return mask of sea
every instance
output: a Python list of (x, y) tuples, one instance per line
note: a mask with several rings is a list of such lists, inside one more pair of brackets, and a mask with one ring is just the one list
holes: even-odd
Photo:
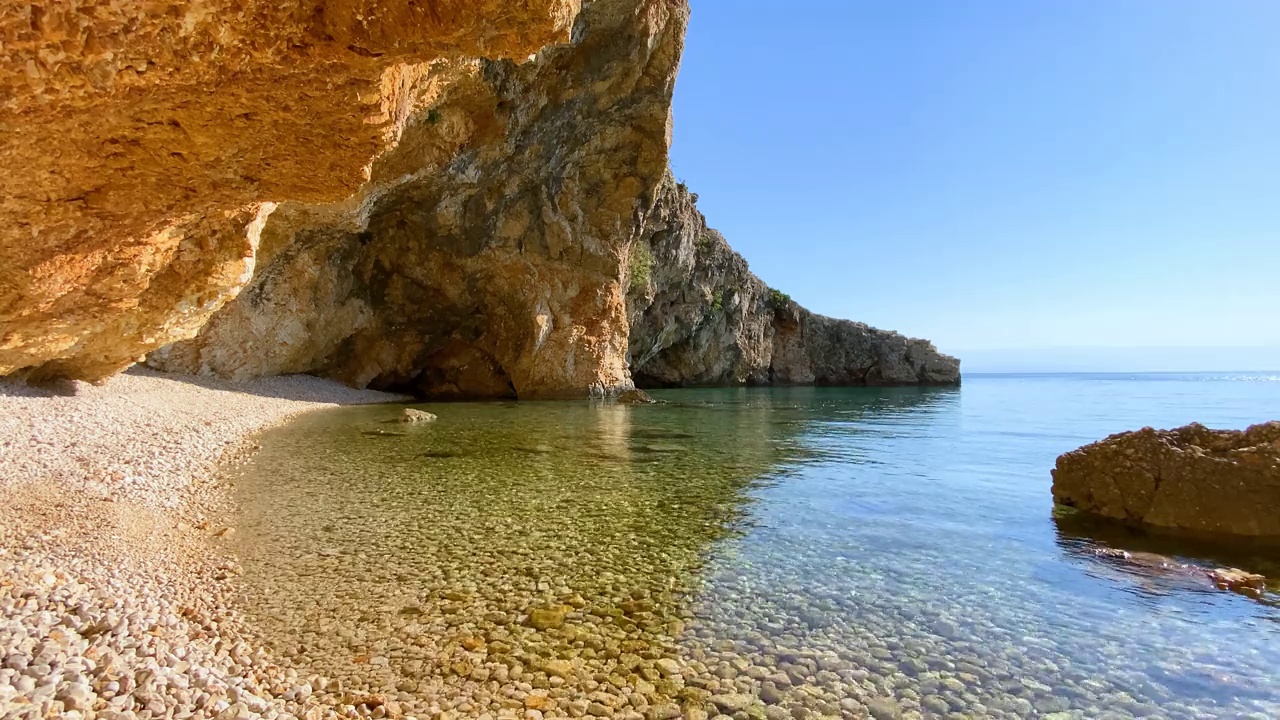
[[(484, 695), (490, 669), (567, 697), (609, 688), (649, 709), (663, 701), (755, 718), (818, 717), (1280, 718), (1280, 602), (1217, 590), (1195, 569), (1232, 565), (1280, 579), (1280, 551), (1272, 546), (1160, 535), (1097, 521), (1053, 505), (1050, 474), (1058, 455), (1116, 432), (1199, 422), (1217, 429), (1280, 419), (1280, 373), (1241, 373), (969, 374), (957, 388), (750, 388), (653, 390), (659, 405), (627, 406), (595, 402), (506, 402), (414, 405), (439, 416), (425, 427), (394, 424), (400, 406), (352, 407), (311, 413), (262, 437), (262, 451), (233, 477), (247, 622), (280, 657), (364, 688), (391, 687), (446, 702), (456, 692)], [(569, 660), (579, 671), (567, 680), (539, 670), (552, 660)], [(1103, 549), (1127, 550), (1145, 562), (1123, 562)], [(464, 714), (488, 713), (483, 701), (471, 701)]]

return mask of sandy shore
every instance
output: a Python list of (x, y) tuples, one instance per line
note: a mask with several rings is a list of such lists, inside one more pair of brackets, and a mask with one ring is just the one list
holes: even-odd
[(303, 678), (273, 665), (263, 653), (242, 642), (227, 598), (237, 569), (212, 540), (234, 531), (219, 520), (226, 500), (215, 479), (218, 464), (235, 459), (252, 447), (251, 435), (301, 412), (329, 406), (397, 400), (395, 395), (357, 390), (303, 375), (238, 384), (166, 375), (138, 369), (97, 386), (74, 382), (49, 390), (0, 381), (0, 565), (0, 718), (172, 718), (333, 717), (336, 711), (313, 704), (311, 694), (330, 684), (325, 678)]

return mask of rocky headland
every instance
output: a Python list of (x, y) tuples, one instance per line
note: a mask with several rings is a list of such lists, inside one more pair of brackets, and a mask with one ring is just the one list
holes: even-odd
[(629, 362), (636, 384), (648, 387), (703, 385), (939, 385), (960, 383), (959, 360), (939, 353), (931, 342), (873, 328), (864, 324), (817, 315), (801, 307), (783, 292), (769, 287), (749, 270), (747, 263), (697, 209), (697, 197), (668, 173), (657, 189), (657, 201), (638, 243), (632, 248), (628, 270)]
[[(580, 10), (575, 2), (544, 0), (504, 12), (493, 2), (421, 9), (411, 3), (328, 3), (316, 17), (301, 7), (251, 5), (234, 12), (151, 18), (111, 6), (102, 13), (124, 15), (102, 25), (57, 11), (32, 14), (31, 27), (7, 27), (50, 68), (12, 82), (39, 93), (3, 106), (9, 134), (0, 154), (22, 171), (8, 177), (26, 189), (8, 194), (14, 222), (0, 242), (6, 283), (0, 298), (0, 374), (100, 380), (149, 354), (151, 365), (170, 371), (242, 379), (300, 372), (432, 398), (609, 396), (642, 385), (773, 384), (957, 384), (958, 363), (922, 341), (810, 313), (760, 282), (696, 210), (693, 195), (669, 177), (671, 103), (689, 10), (682, 0), (599, 0)], [(101, 79), (65, 88), (56, 79), (85, 72), (91, 63)], [(147, 26), (146, 39), (118, 52), (120, 32)], [(199, 51), (218, 61), (187, 68), (174, 58)], [(50, 132), (61, 137), (65, 153), (44, 152)], [(256, 22), (271, 32), (246, 38)]]
[(1274, 511), (1280, 501), (1280, 421), (1251, 426), (1245, 430), (1212, 430), (1196, 423), (1172, 430), (1145, 429), (1120, 433), (1060, 456), (1053, 472), (1053, 495), (1055, 502), (1101, 516), (1151, 528), (1214, 535), (1228, 535), (1280, 539), (1280, 516)]

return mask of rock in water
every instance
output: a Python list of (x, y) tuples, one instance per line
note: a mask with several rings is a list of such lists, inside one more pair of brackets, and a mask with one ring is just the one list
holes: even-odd
[(722, 712), (728, 715), (745, 711), (757, 702), (754, 695), (743, 693), (728, 693), (709, 696), (709, 702), (714, 705)]
[(1184, 562), (1163, 555), (1139, 551), (1132, 552), (1110, 547), (1100, 547), (1091, 549), (1090, 554), (1104, 560), (1139, 570), (1148, 576), (1161, 577), (1185, 577), (1201, 581), (1206, 580), (1221, 590), (1227, 590), (1255, 598), (1260, 597), (1267, 589), (1267, 578), (1262, 575), (1231, 567), (1206, 567), (1199, 564)]
[(415, 424), (432, 422), (437, 420), (437, 416), (429, 412), (419, 410), (411, 408), (404, 408), (396, 421), (403, 424)]
[(547, 630), (562, 627), (564, 624), (568, 608), (562, 606), (554, 607), (535, 608), (530, 611), (528, 621), (530, 626), (540, 630)]
[(1280, 421), (1250, 426), (1245, 431), (1211, 430), (1197, 423), (1173, 430), (1145, 429), (1117, 434), (1059, 457), (1053, 473), (1054, 502), (1130, 523), (1194, 532), (1280, 538), (1280, 441)]
[(617, 396), (616, 401), (621, 404), (652, 404), (657, 402), (644, 391), (637, 389), (633, 389), (622, 392)]
[(1266, 591), (1266, 577), (1235, 568), (1217, 568), (1207, 572), (1208, 577), (1218, 588), (1256, 597)]

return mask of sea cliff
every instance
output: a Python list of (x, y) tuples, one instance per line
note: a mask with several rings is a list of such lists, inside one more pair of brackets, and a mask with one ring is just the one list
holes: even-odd
[[(339, 8), (325, 8), (323, 33), (312, 25), (270, 26), (283, 35), (310, 38), (299, 52), (350, 86), (364, 87), (368, 101), (354, 112), (296, 78), (255, 71), (254, 56), (220, 49), (228, 78), (258, 77), (261, 94), (219, 79), (240, 95), (236, 113), (213, 102), (193, 121), (194, 101), (148, 114), (182, 142), (153, 129), (123, 144), (148, 149), (107, 154), (112, 163), (130, 168), (86, 195), (51, 200), (55, 214), (26, 208), (17, 227), (36, 238), (1, 237), (7, 296), (0, 298), (0, 373), (99, 380), (149, 354), (149, 364), (168, 371), (243, 379), (299, 372), (432, 398), (608, 396), (642, 385), (739, 384), (943, 384), (959, 382), (958, 363), (924, 341), (810, 313), (760, 282), (696, 210), (693, 195), (672, 182), (668, 168), (672, 99), (690, 8), (681, 0), (597, 0), (585, 6), (547, 1), (522, 5), (518, 18), (481, 3), (411, 32), (388, 14), (341, 33)], [(191, 69), (178, 67), (147, 80), (71, 90), (45, 89), (69, 109), (83, 92), (109, 99), (145, 89), (156, 104), (180, 91)], [(125, 136), (71, 113), (85, 142), (115, 142)], [(33, 139), (35, 116), (11, 102), (7, 110)], [(17, 163), (35, 145), (10, 143), (3, 155)], [(493, 34), (466, 44), (467, 31), (493, 21)], [(203, 156), (185, 147), (196, 126)], [(292, 131), (261, 129), (278, 115)], [(323, 113), (286, 92), (328, 104)], [(87, 179), (97, 165), (81, 163), (75, 171)], [(359, 128), (325, 124), (359, 117)], [(499, 56), (490, 60), (465, 59), (468, 52)], [(531, 57), (520, 54), (561, 38)], [(233, 13), (220, 23), (251, 22)], [(220, 78), (215, 64), (199, 78)], [(297, 128), (301, 116), (321, 121)], [(333, 136), (334, 148), (313, 147)]]
[(696, 205), (697, 196), (668, 175), (660, 186), (654, 212), (649, 216), (640, 242), (632, 249), (628, 289), (630, 366), (637, 384), (651, 386), (724, 385), (940, 385), (960, 383), (959, 360), (939, 353), (930, 342), (810, 312), (759, 279), (719, 232), (710, 228)]

